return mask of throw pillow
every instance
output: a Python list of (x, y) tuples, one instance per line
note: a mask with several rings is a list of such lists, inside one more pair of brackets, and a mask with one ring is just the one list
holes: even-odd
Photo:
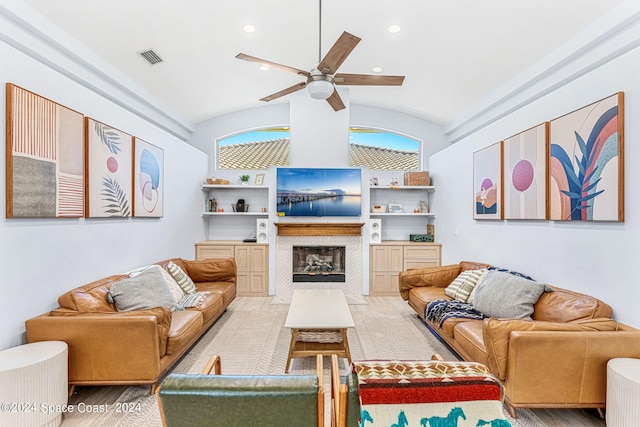
[(172, 261), (169, 261), (166, 267), (167, 270), (186, 294), (192, 294), (196, 292), (196, 288), (194, 283), (188, 275), (176, 264)]
[(493, 267), (488, 267), (488, 270), (492, 271), (496, 271), (503, 272), (507, 273), (533, 281), (534, 280), (533, 278), (529, 276), (519, 272), (497, 267), (491, 266)]
[(462, 272), (445, 288), (444, 293), (454, 299), (463, 302), (467, 302), (472, 291), (487, 270), (485, 269), (481, 269), (479, 270), (467, 270)]
[(155, 264), (142, 267), (138, 268), (128, 273), (129, 277), (135, 277), (144, 271), (151, 269), (156, 269), (161, 272), (165, 282), (171, 292), (176, 303), (178, 303), (184, 297), (185, 293), (168, 271), (163, 268), (160, 265)]
[(537, 282), (533, 281), (511, 274), (493, 270), (495, 271), (489, 271), (485, 274), (481, 283), (477, 285), (473, 300), (473, 306), (488, 317), (515, 319), (525, 319), (530, 320), (533, 313), (533, 306), (538, 300), (540, 296), (545, 290), (545, 285)]
[(113, 301), (118, 311), (125, 311), (147, 309), (157, 307), (166, 307), (172, 309), (176, 307), (175, 300), (168, 287), (160, 270), (156, 269), (148, 269), (133, 277), (114, 282), (109, 291), (109, 296)]

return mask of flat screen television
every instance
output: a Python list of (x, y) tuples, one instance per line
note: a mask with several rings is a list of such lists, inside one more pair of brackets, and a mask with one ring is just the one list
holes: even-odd
[(355, 168), (276, 168), (277, 215), (282, 216), (360, 216), (362, 200), (361, 179), (361, 169)]

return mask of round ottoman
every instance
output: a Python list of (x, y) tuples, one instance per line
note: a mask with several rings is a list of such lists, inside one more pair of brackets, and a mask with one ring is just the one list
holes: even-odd
[(60, 341), (44, 341), (19, 346), (0, 351), (0, 426), (28, 427), (59, 426), (62, 421), (62, 414), (67, 404), (68, 370), (68, 354), (67, 343)]
[(640, 359), (626, 358), (616, 358), (610, 360), (607, 364), (607, 383), (606, 406), (606, 423), (608, 427), (634, 427), (639, 425), (640, 415)]

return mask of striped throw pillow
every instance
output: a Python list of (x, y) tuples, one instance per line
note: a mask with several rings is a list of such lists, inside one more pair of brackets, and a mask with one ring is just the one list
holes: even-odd
[(444, 291), (445, 294), (458, 301), (467, 302), (471, 293), (482, 277), (487, 271), (487, 269), (480, 269), (478, 270), (467, 270), (460, 273)]
[(196, 288), (194, 283), (188, 275), (177, 265), (173, 262), (171, 260), (166, 267), (167, 270), (186, 294), (192, 294), (196, 292)]

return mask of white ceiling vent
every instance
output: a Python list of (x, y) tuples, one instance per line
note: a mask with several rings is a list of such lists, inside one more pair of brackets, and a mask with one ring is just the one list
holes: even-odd
[(137, 53), (152, 65), (162, 62), (163, 62), (163, 59), (155, 52), (151, 49), (150, 49), (143, 51)]

